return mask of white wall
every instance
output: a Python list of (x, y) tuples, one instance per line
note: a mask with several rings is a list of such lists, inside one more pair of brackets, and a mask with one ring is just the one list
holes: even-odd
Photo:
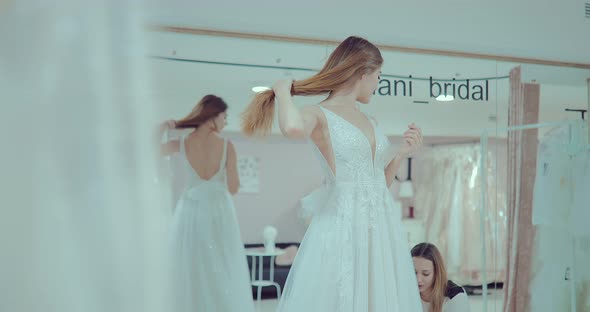
[[(310, 76), (314, 72), (305, 71), (208, 64), (152, 59), (151, 64), (155, 79), (151, 94), (160, 105), (162, 118), (179, 118), (185, 116), (203, 95), (213, 93), (223, 97), (230, 106), (227, 132), (238, 132), (240, 121), (239, 115), (246, 107), (253, 95), (251, 88), (258, 85), (271, 85), (276, 79), (302, 79)], [(412, 97), (375, 95), (370, 105), (363, 105), (362, 109), (375, 116), (387, 135), (400, 135), (408, 123), (415, 122), (422, 126), (425, 136), (479, 136), (483, 128), (501, 127), (507, 125), (509, 90), (509, 79), (489, 80), (488, 101), (465, 101), (439, 102), (430, 98), (429, 81), (412, 81), (413, 89)], [(213, 37), (171, 33), (151, 32), (149, 36), (151, 40), (150, 55), (205, 61), (316, 69), (320, 69), (333, 47), (327, 46)], [(385, 51), (383, 73), (392, 75), (447, 79), (455, 78), (460, 79), (507, 76), (509, 69), (519, 64), (480, 60), (410, 54)], [(523, 81), (534, 80), (541, 85), (541, 121), (552, 121), (578, 117), (562, 112), (564, 107), (587, 108), (587, 90), (584, 77), (590, 77), (590, 71), (533, 65), (523, 65)], [(297, 97), (294, 102), (302, 105), (319, 103), (321, 97), (308, 98)], [(393, 84), (396, 78), (383, 76)], [(419, 104), (412, 101), (428, 101), (428, 104)], [(476, 83), (484, 86), (483, 82), (471, 82), (471, 88)], [(405, 80), (408, 89), (410, 80)], [(276, 126), (273, 133), (279, 133)]]
[[(162, 118), (172, 117), (179, 118), (188, 112), (202, 96), (208, 93), (215, 93), (226, 99), (230, 106), (228, 131), (239, 131), (239, 113), (244, 110), (252, 96), (251, 87), (258, 85), (271, 85), (275, 80), (288, 78), (301, 79), (310, 76), (312, 72), (305, 71), (251, 68), (159, 60), (152, 60), (153, 69), (157, 78), (153, 90), (153, 95), (162, 105)], [(429, 82), (413, 81), (413, 97), (391, 96), (375, 96), (371, 104), (362, 108), (368, 112), (375, 115), (387, 135), (400, 135), (408, 123), (413, 121), (422, 125), (427, 135), (446, 136), (479, 136), (481, 127), (494, 127), (496, 123), (488, 120), (488, 116), (496, 114), (497, 93), (495, 81), (490, 81), (488, 102), (457, 101), (444, 103), (429, 99)], [(200, 60), (310, 68), (315, 69), (320, 68), (333, 47), (329, 47), (239, 39), (217, 38), (190, 35), (154, 33), (150, 35), (153, 41), (151, 54), (156, 55)], [(398, 53), (384, 52), (385, 63), (383, 69), (384, 74), (419, 77), (449, 78), (457, 72), (461, 73), (461, 78), (497, 76), (495, 62), (474, 60), (464, 60), (460, 62), (453, 58), (443, 57), (436, 58)], [(296, 103), (307, 104), (317, 103), (321, 98), (296, 98)], [(427, 100), (430, 104), (415, 104), (414, 100)], [(394, 78), (383, 77), (393, 82)]]
[(277, 242), (300, 242), (306, 230), (305, 221), (299, 216), (300, 210), (300, 199), (320, 185), (322, 178), (321, 168), (308, 143), (292, 141), (281, 138), (272, 138), (265, 142), (248, 140), (237, 136), (232, 137), (237, 153), (244, 156), (257, 156), (260, 160), (259, 174), (260, 192), (255, 194), (247, 194), (239, 193), (234, 197), (243, 241), (247, 243), (262, 243), (262, 232), (265, 226), (272, 225), (278, 229)]

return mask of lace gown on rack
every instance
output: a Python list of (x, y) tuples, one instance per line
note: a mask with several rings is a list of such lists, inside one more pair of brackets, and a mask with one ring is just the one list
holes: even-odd
[(307, 231), (288, 277), (283, 296), (278, 307), (279, 312), (321, 311), (356, 312), (364, 311), (377, 312), (420, 312), (422, 308), (406, 234), (401, 221), (401, 208), (394, 201), (387, 187), (384, 171), (387, 161), (386, 150), (389, 146), (388, 138), (373, 124), (376, 145), (374, 156), (372, 147), (367, 137), (360, 129), (333, 112), (320, 106), (326, 117), (334, 159), (335, 169), (334, 173), (320, 152), (316, 149), (326, 176), (326, 184), (303, 200), (303, 208), (313, 212), (314, 217)]
[(180, 140), (180, 153), (183, 158), (183, 167), (190, 175), (188, 185), (182, 193), (176, 207), (172, 227), (172, 257), (175, 312), (232, 312), (237, 311), (254, 312), (254, 307), (246, 256), (240, 234), (232, 198), (227, 188), (226, 167), (227, 139), (224, 143), (223, 155), (218, 172), (208, 180), (202, 179), (191, 166), (185, 156), (185, 137)]

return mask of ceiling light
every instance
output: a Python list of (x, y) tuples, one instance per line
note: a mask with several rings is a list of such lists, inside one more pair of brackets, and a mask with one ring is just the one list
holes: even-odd
[(446, 95), (442, 94), (437, 97), (436, 98), (437, 101), (453, 101), (454, 99), (453, 95), (450, 94)]
[(252, 88), (252, 91), (256, 93), (259, 93), (270, 90), (272, 89), (270, 87), (262, 86), (256, 86)]

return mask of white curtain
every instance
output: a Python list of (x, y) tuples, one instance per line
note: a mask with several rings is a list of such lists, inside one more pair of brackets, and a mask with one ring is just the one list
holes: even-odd
[(157, 169), (154, 153), (155, 103), (150, 102), (150, 72), (145, 59), (142, 8), (127, 1), (7, 1), (0, 3), (0, 67), (2, 132), (3, 140), (1, 216), (2, 256), (0, 263), (0, 311), (57, 311), (61, 312), (168, 311), (164, 250), (169, 205), (160, 186), (155, 181)]
[[(539, 142), (533, 202), (532, 220), (536, 233), (532, 250), (530, 290), (530, 310), (535, 312), (554, 311), (590, 311), (590, 270), (587, 265), (590, 260), (590, 232), (588, 228), (590, 192), (590, 150), (570, 156), (569, 151), (566, 147), (569, 137), (570, 129), (568, 124), (549, 131)], [(584, 127), (580, 127), (580, 142), (587, 142), (586, 135), (587, 131)]]
[[(483, 242), (480, 235), (481, 171), (481, 150), (478, 144), (436, 146), (422, 154), (416, 165), (420, 167), (414, 180), (416, 188), (415, 205), (417, 217), (423, 219), (426, 231), (426, 239), (437, 246), (443, 255), (450, 279), (465, 285), (479, 285), (496, 281), (503, 281), (503, 271), (505, 260), (506, 209), (504, 183), (497, 183), (499, 177), (506, 177), (500, 171), (506, 167), (497, 164), (496, 160), (498, 151), (502, 151), (502, 145), (488, 153), (487, 164), (489, 201), (485, 227), (486, 238)], [(487, 268), (488, 281), (482, 281), (482, 264), (481, 249), (482, 243), (485, 243), (488, 251)]]

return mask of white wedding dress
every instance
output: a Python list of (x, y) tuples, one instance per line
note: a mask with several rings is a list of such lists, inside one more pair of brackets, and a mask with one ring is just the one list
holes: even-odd
[(303, 208), (314, 213), (313, 219), (307, 231), (288, 277), (284, 292), (278, 307), (278, 312), (366, 312), (422, 312), (422, 307), (406, 234), (401, 221), (401, 208), (394, 201), (387, 187), (384, 170), (388, 162), (389, 141), (373, 122), (376, 144), (374, 155), (368, 139), (360, 129), (338, 115), (320, 106), (326, 117), (335, 164), (335, 174), (317, 148), (326, 178), (325, 185), (302, 200)]
[(246, 256), (240, 234), (232, 198), (227, 188), (226, 167), (227, 139), (225, 140), (222, 158), (218, 172), (208, 180), (201, 179), (186, 158), (185, 147), (185, 137), (181, 138), (180, 145), (180, 153), (183, 159), (183, 166), (190, 174), (188, 185), (182, 193), (176, 207), (172, 227), (173, 298), (176, 305), (174, 311), (183, 312), (233, 312), (237, 311), (254, 312), (254, 307)]

